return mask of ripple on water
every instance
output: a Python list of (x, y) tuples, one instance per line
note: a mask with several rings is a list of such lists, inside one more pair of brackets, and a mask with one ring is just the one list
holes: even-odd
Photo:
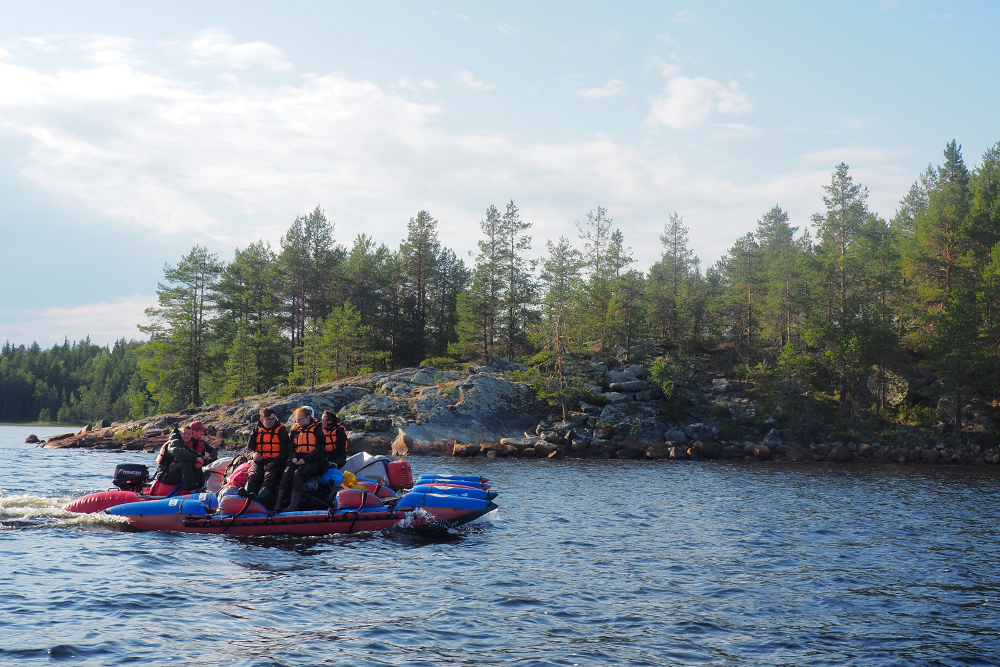
[(1000, 485), (995, 471), (957, 473), (927, 468), (853, 468), (849, 474), (830, 466), (757, 466), (598, 461), (555, 462), (413, 459), (418, 471), (484, 472), (500, 492), (500, 510), (458, 531), (423, 536), (406, 531), (314, 538), (209, 536), (124, 532), (117, 518), (69, 514), (60, 509), (75, 493), (105, 488), (120, 454), (31, 450), (3, 442), (10, 459), (41, 457), (45, 463), (14, 479), (11, 464), (0, 479), (0, 557), (14, 565), (0, 582), (5, 607), (0, 622), (11, 637), (0, 650), (0, 664), (112, 664), (214, 663), (240, 666), (342, 664), (405, 665), (906, 665), (995, 664), (1000, 650), (995, 624), (1000, 575), (988, 559), (998, 545)]

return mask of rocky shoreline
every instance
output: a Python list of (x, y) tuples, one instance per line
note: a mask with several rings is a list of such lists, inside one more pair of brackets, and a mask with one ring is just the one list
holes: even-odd
[(649, 380), (648, 370), (636, 365), (618, 366), (612, 360), (591, 362), (593, 404), (583, 402), (564, 419), (552, 417), (548, 408), (537, 401), (529, 384), (513, 379), (508, 372), (520, 368), (503, 360), (457, 372), (420, 367), (345, 379), (298, 393), (273, 392), (228, 403), (189, 409), (178, 413), (119, 423), (100, 422), (73, 433), (51, 437), (38, 445), (50, 448), (81, 448), (156, 451), (176, 424), (194, 419), (204, 422), (209, 443), (224, 450), (240, 450), (252, 429), (260, 407), (271, 406), (282, 421), (290, 422), (293, 409), (302, 405), (338, 412), (349, 434), (348, 452), (399, 455), (484, 456), (488, 458), (573, 458), (685, 460), (871, 462), (981, 465), (1000, 464), (1000, 447), (984, 448), (974, 444), (961, 448), (949, 448), (925, 431), (905, 430), (900, 433), (901, 444), (822, 442), (804, 444), (784, 439), (774, 416), (761, 419), (752, 401), (731, 381), (699, 372), (683, 390), (689, 406), (686, 418), (670, 419), (660, 392)]

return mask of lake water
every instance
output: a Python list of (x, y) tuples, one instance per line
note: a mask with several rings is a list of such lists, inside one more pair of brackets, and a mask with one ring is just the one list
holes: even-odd
[(127, 532), (113, 517), (70, 515), (59, 508), (74, 496), (109, 487), (114, 466), (122, 462), (152, 463), (151, 453), (40, 449), (23, 443), (27, 433), (52, 434), (67, 430), (0, 426), (0, 602), (0, 665), (163, 665), (188, 663), (256, 667), (290, 665), (1000, 665), (999, 476), (993, 468), (611, 461), (549, 461), (413, 458), (414, 472), (482, 473), (500, 490), (499, 511), (454, 533), (431, 538), (395, 532), (310, 539), (236, 537)]

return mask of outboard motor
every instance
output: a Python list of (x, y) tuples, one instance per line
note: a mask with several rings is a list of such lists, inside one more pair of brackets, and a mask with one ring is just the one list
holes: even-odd
[(118, 464), (115, 469), (113, 483), (115, 486), (122, 490), (139, 492), (150, 478), (149, 472), (147, 466), (142, 464)]

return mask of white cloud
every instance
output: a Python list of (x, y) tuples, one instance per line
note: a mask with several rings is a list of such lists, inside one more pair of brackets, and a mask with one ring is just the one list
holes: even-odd
[(148, 321), (144, 313), (144, 309), (157, 304), (156, 296), (134, 295), (110, 302), (105, 301), (66, 308), (44, 308), (36, 310), (0, 310), (0, 339), (15, 341), (26, 344), (32, 340), (44, 347), (60, 343), (65, 339), (80, 340), (89, 335), (92, 342), (101, 345), (111, 344), (120, 338), (141, 339), (145, 337), (137, 328), (137, 323), (144, 323)]
[(681, 67), (675, 64), (666, 62), (662, 57), (653, 55), (648, 59), (648, 66), (665, 78), (670, 78), (680, 73)]
[(494, 88), (494, 84), (485, 84), (484, 82), (477, 80), (475, 76), (467, 70), (456, 73), (456, 78), (458, 82), (470, 88), (478, 90), (490, 90)]
[(598, 88), (594, 88), (578, 91), (577, 94), (579, 97), (591, 99), (617, 96), (623, 90), (623, 82), (617, 79), (613, 79), (602, 86)]
[(954, 16), (950, 14), (944, 14), (946, 13), (939, 14), (929, 13), (927, 18), (933, 21), (946, 21), (953, 20)]
[(664, 42), (670, 45), (675, 46), (677, 45), (677, 41), (668, 33), (662, 33), (655, 36), (655, 38)]
[(416, 82), (411, 81), (408, 75), (404, 75), (396, 82), (395, 87), (404, 90), (416, 91), (422, 88), (428, 90), (435, 90), (440, 86), (433, 80), (427, 79)]
[(698, 22), (698, 18), (694, 11), (685, 9), (678, 12), (674, 17), (674, 22), (681, 24), (690, 24)]
[[(190, 80), (186, 71), (169, 78), (143, 63), (96, 64), (83, 58), (50, 74), (0, 60), (0, 131), (18, 134), (30, 148), (7, 158), (32, 184), (110, 224), (141, 226), (162, 234), (204, 244), (223, 255), (261, 237), (275, 245), (295, 217), (322, 203), (341, 243), (363, 232), (394, 246), (405, 234), (406, 220), (422, 208), (439, 218), (441, 240), (461, 254), (474, 248), (484, 208), (514, 198), (533, 227), (538, 252), (547, 237), (574, 236), (573, 223), (598, 204), (608, 207), (645, 267), (657, 258), (663, 211), (679, 210), (691, 226), (692, 245), (703, 258), (712, 259), (776, 202), (804, 219), (820, 207), (821, 185), (829, 180), (830, 164), (818, 155), (805, 159), (802, 171), (760, 179), (748, 176), (739, 183), (695, 174), (680, 155), (621, 144), (606, 136), (555, 144), (529, 143), (505, 134), (480, 130), (454, 131), (443, 126), (441, 106), (411, 101), (407, 89), (432, 87), (405, 77), (387, 88), (339, 74), (311, 75), (252, 85), (241, 81), (217, 82), (229, 65), (221, 62), (208, 74), (218, 88)], [(688, 128), (718, 116), (737, 116), (753, 106), (738, 88), (705, 78), (674, 77), (650, 113), (649, 123)], [(87, 312), (51, 312), (37, 331), (62, 333), (67, 328), (49, 325), (59, 319), (89, 323)], [(897, 177), (888, 164), (866, 166), (865, 179), (888, 183)], [(489, 89), (468, 71), (458, 76), (465, 85)], [(124, 319), (130, 326), (139, 320), (138, 305)], [(901, 180), (895, 199), (904, 194), (912, 177)], [(747, 131), (730, 123), (725, 131)]]
[(690, 78), (678, 76), (670, 80), (667, 88), (666, 95), (653, 101), (647, 121), (651, 125), (661, 125), (674, 129), (684, 129), (703, 125), (713, 111), (729, 115), (738, 115), (750, 111), (753, 107), (752, 103), (746, 95), (740, 91), (735, 81), (727, 86), (717, 81), (703, 77)]
[(504, 35), (509, 35), (513, 32), (509, 24), (502, 22), (495, 25), (498, 32)]
[(276, 71), (289, 70), (291, 66), (284, 54), (279, 48), (265, 42), (236, 43), (234, 38), (226, 32), (214, 30), (205, 30), (198, 33), (188, 46), (192, 63), (204, 65), (209, 64), (221, 64), (227, 67), (241, 69), (257, 66)]
[(106, 65), (127, 64), (134, 64), (138, 62), (133, 53), (134, 40), (110, 36), (104, 36), (89, 40), (83, 45), (83, 49), (89, 51), (88, 60)]

